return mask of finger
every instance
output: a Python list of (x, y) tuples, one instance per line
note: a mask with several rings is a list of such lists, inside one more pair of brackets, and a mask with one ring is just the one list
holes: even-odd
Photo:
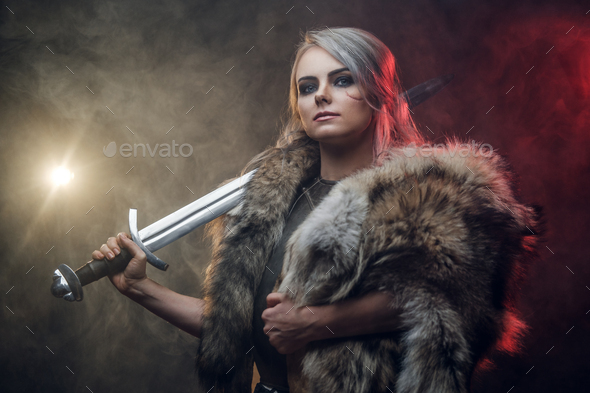
[(273, 292), (268, 295), (266, 299), (267, 301), (267, 308), (271, 308), (275, 306), (280, 303), (281, 303), (282, 299), (282, 295), (279, 293), (277, 293)]
[(119, 255), (120, 253), (120, 248), (115, 237), (109, 237), (107, 240), (107, 246), (113, 251), (115, 255)]
[(97, 250), (96, 250), (92, 252), (92, 258), (95, 260), (101, 260), (105, 258), (105, 255), (99, 251)]
[(138, 259), (146, 259), (146, 256), (143, 250), (134, 242), (130, 238), (130, 236), (125, 233), (119, 233), (117, 236), (117, 240), (120, 245), (128, 250), (132, 256)]
[(100, 248), (100, 252), (104, 255), (106, 256), (106, 258), (110, 260), (114, 258), (115, 256), (111, 249), (109, 248), (107, 244), (103, 244)]

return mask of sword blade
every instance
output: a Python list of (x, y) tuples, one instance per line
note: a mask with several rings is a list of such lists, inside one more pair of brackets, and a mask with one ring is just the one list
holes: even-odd
[(400, 97), (404, 98), (408, 104), (409, 108), (411, 109), (422, 103), (440, 91), (454, 78), (454, 74), (449, 74), (435, 78), (434, 78), (412, 88), (400, 94)]
[(198, 227), (220, 216), (239, 204), (244, 192), (244, 186), (252, 177), (257, 170), (257, 168), (189, 204), (163, 218), (144, 228), (139, 231), (139, 237), (144, 245), (149, 251), (153, 252), (165, 246), (187, 234)]

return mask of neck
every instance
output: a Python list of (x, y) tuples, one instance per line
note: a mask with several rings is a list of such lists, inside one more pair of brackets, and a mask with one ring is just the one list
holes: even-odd
[(368, 134), (357, 141), (344, 145), (335, 145), (323, 142), (319, 142), (321, 167), (320, 175), (323, 179), (336, 181), (346, 177), (358, 170), (369, 167), (372, 163), (373, 159), (372, 145), (373, 147), (373, 132), (366, 130)]

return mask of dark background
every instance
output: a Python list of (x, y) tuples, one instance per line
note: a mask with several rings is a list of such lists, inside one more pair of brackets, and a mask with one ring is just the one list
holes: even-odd
[[(437, 143), (447, 134), (488, 143), (509, 160), (520, 177), (519, 187), (523, 200), (543, 204), (549, 226), (548, 241), (523, 290), (519, 307), (531, 329), (524, 342), (524, 353), (516, 357), (494, 356), (496, 366), (473, 381), (473, 392), (587, 392), (590, 379), (590, 328), (589, 207), (590, 2), (356, 1), (291, 2), (283, 1), (36, 1), (3, 1), (0, 11), (0, 233), (0, 300), (2, 304), (0, 332), (0, 390), (8, 392), (197, 392), (192, 360), (199, 340), (177, 329), (119, 294), (106, 278), (85, 288), (85, 300), (77, 304), (54, 298), (49, 291), (53, 271), (63, 262), (76, 269), (110, 236), (127, 229), (127, 209), (137, 207), (141, 228), (214, 189), (222, 181), (238, 174), (249, 159), (276, 140), (280, 114), (287, 99), (291, 57), (301, 32), (314, 27), (356, 26), (372, 32), (391, 49), (398, 61), (405, 89), (437, 76), (454, 72), (455, 78), (449, 86), (413, 111), (421, 131)], [(151, 278), (178, 292), (199, 298), (210, 251), (201, 228), (156, 253), (171, 265), (167, 273), (148, 267)], [(167, 143), (192, 144), (192, 157), (105, 157), (102, 150), (108, 143)], [(48, 181), (52, 169), (62, 164), (76, 174), (70, 184), (57, 188)]]

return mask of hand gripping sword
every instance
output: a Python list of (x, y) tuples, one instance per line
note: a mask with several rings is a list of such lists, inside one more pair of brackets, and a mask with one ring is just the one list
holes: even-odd
[[(251, 180), (257, 169), (255, 169), (217, 189), (146, 227), (138, 231), (137, 209), (129, 209), (129, 230), (133, 240), (145, 253), (149, 263), (160, 270), (167, 271), (168, 265), (152, 253), (178, 239), (204, 224), (209, 222), (227, 212), (239, 204), (243, 196), (244, 186)], [(105, 276), (123, 271), (131, 259), (130, 253), (122, 247), (120, 254), (111, 260), (106, 259), (89, 261), (74, 272), (67, 264), (62, 264), (54, 271), (51, 292), (55, 297), (61, 297), (69, 301), (81, 301), (83, 297), (82, 287), (100, 279)], [(455, 75), (450, 74), (427, 81), (400, 94), (401, 98), (407, 102), (410, 109), (423, 102), (445, 87)]]

